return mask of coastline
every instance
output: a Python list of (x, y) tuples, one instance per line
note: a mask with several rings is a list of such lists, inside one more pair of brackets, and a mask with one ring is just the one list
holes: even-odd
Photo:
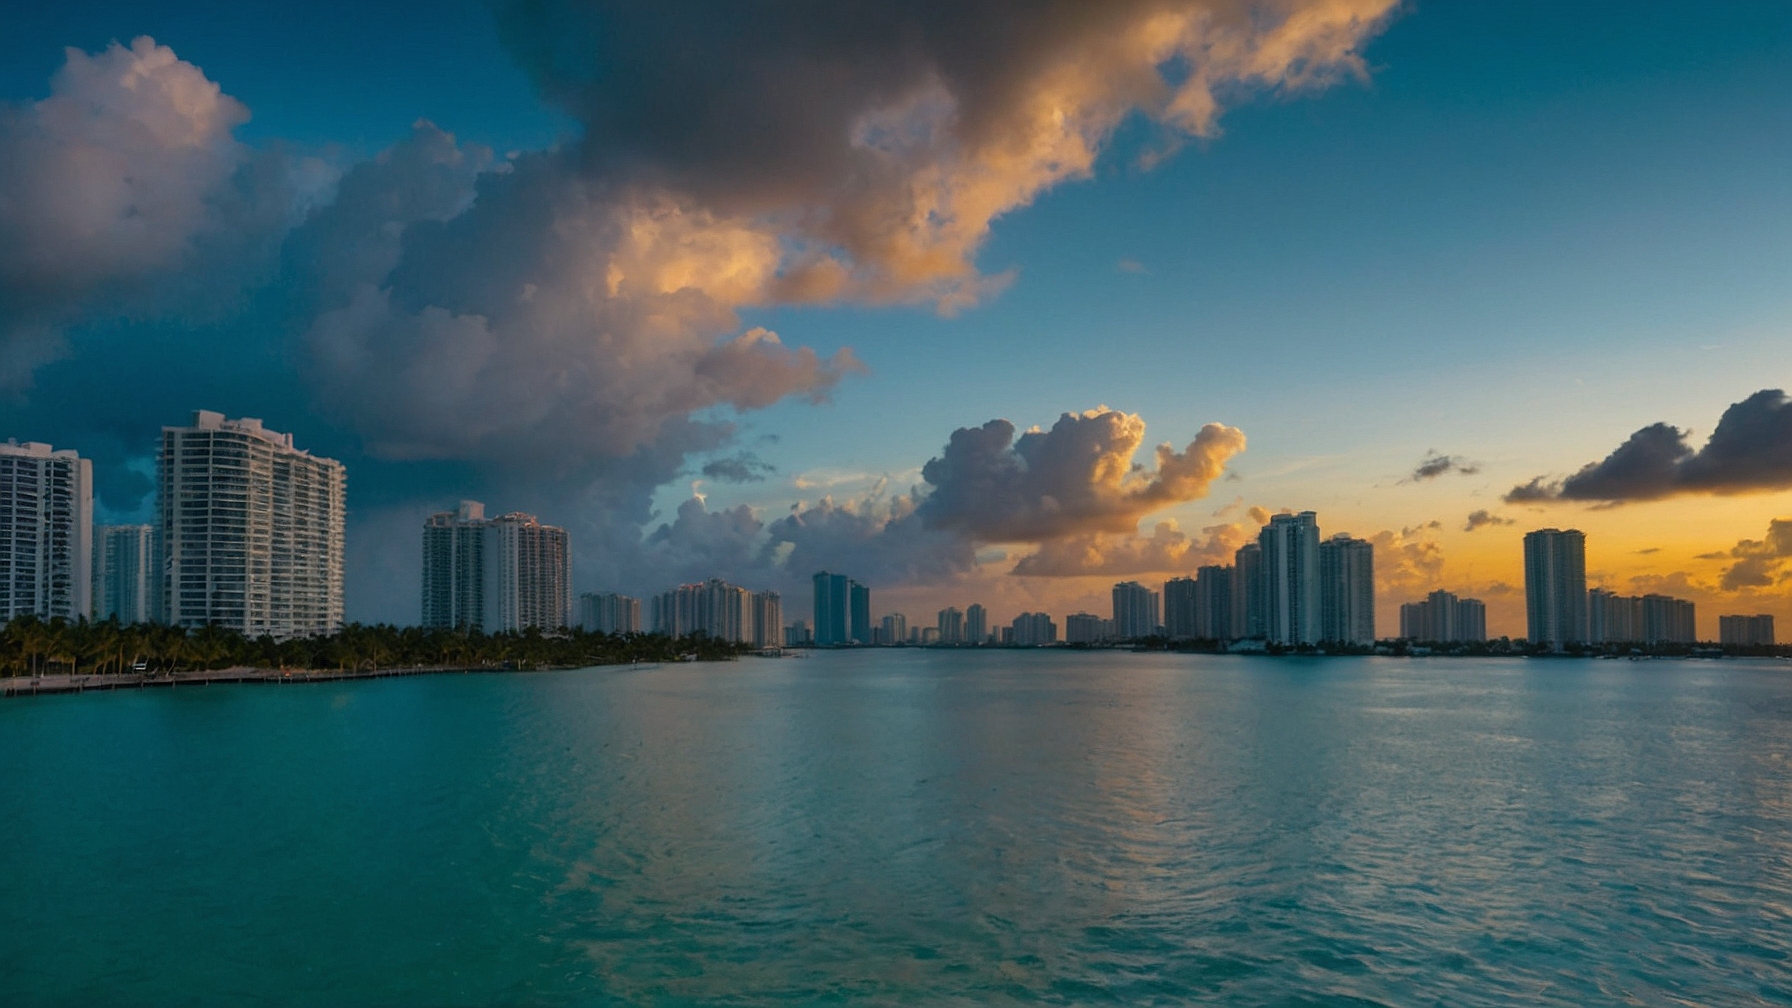
[(264, 684), (281, 685), (359, 680), (422, 675), (510, 673), (605, 666), (556, 666), (523, 669), (483, 666), (455, 667), (417, 667), (350, 670), (282, 670), (239, 666), (221, 669), (152, 674), (144, 673), (25, 676), (0, 678), (0, 698), (146, 688), (169, 688), (231, 684)]

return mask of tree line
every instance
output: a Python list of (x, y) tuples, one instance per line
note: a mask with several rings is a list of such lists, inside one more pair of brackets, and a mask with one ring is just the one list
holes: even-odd
[(234, 630), (212, 625), (193, 629), (155, 624), (123, 624), (116, 620), (44, 620), (30, 615), (13, 618), (0, 627), (0, 673), (9, 676), (56, 674), (156, 673), (242, 667), (288, 670), (357, 670), (425, 667), (522, 669), (628, 663), (633, 661), (726, 660), (753, 649), (750, 645), (696, 636), (675, 639), (663, 634), (603, 634), (574, 629), (545, 633), (538, 629), (490, 634), (481, 631), (351, 624), (332, 635), (278, 641), (268, 636), (250, 638)]

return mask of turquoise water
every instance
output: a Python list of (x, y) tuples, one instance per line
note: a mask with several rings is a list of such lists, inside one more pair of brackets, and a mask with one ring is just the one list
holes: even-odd
[(7, 1005), (1013, 1003), (1415, 1004), (1792, 1004), (1792, 667), (1780, 663), (1277, 659), (1127, 654), (881, 651), (652, 669), (428, 677), (300, 687), (230, 686), (0, 701), (1, 1002)]

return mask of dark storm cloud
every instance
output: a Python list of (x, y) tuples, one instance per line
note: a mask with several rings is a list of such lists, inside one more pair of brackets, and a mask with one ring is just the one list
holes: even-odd
[(1780, 389), (1765, 389), (1727, 408), (1704, 446), (1695, 450), (1686, 431), (1661, 422), (1639, 429), (1604, 459), (1587, 465), (1562, 481), (1552, 482), (1541, 476), (1513, 488), (1504, 498), (1510, 503), (1585, 501), (1613, 504), (1697, 493), (1726, 494), (1773, 491), (1792, 487), (1792, 402)]
[(775, 471), (774, 467), (764, 462), (751, 452), (741, 451), (730, 457), (712, 460), (706, 463), (701, 470), (702, 475), (707, 478), (732, 483), (764, 482), (767, 474)]

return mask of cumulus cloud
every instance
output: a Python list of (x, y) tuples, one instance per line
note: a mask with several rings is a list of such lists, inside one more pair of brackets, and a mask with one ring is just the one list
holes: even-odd
[[(259, 388), (253, 408), (354, 465), (358, 499), (402, 517), (447, 485), (508, 487), (516, 498), (578, 510), (581, 568), (616, 578), (657, 553), (702, 553), (673, 520), (644, 540), (653, 490), (685, 470), (689, 455), (726, 450), (735, 432), (727, 416), (790, 398), (819, 402), (860, 365), (849, 349), (823, 355), (742, 323), (746, 309), (839, 300), (929, 303), (951, 312), (990, 296), (1009, 274), (984, 275), (975, 261), (996, 220), (1065, 181), (1088, 177), (1122, 121), (1143, 116), (1166, 152), (1186, 137), (1216, 135), (1223, 105), (1253, 93), (1291, 94), (1364, 73), (1361, 52), (1398, 0), (1123, 0), (1100, 4), (991, 0), (919, 5), (800, 4), (796, 9), (533, 0), (499, 4), (501, 35), (549, 99), (571, 113), (583, 132), (558, 147), (501, 158), (423, 122), (403, 142), (346, 172), (234, 137), (249, 111), (197, 68), (147, 38), (94, 55), (71, 51), (47, 98), (0, 109), (0, 379), (19, 392), (57, 356), (84, 353), (75, 336), (86, 321), (174, 313), (184, 341), (197, 368), (169, 398), (223, 405)], [(762, 529), (790, 559), (877, 527), (866, 543), (919, 542), (936, 551), (907, 570), (954, 571), (962, 542), (1128, 533), (1149, 511), (1203, 494), (1243, 436), (1214, 424), (1183, 452), (1160, 448), (1154, 473), (1117, 469), (1132, 419), (1083, 415), (1061, 441), (1029, 433), (1010, 455), (1029, 464), (998, 487), (1024, 509), (1006, 519), (965, 499), (955, 471), (926, 498), (884, 502), (874, 518), (846, 505), (817, 505)], [(131, 445), (171, 418), (159, 401), (141, 416), (108, 420), (107, 436)], [(139, 326), (91, 353), (127, 361), (168, 332)], [(309, 400), (244, 377), (282, 373), (300, 362)], [(263, 407), (269, 399), (311, 415), (287, 422)], [(1072, 441), (1098, 453), (1081, 461), (1052, 453)]]
[(1020, 558), (1011, 572), (1022, 576), (1121, 576), (1153, 573), (1188, 572), (1206, 564), (1229, 564), (1238, 548), (1254, 538), (1261, 524), (1231, 523), (1204, 527), (1198, 537), (1183, 533), (1174, 521), (1157, 522), (1150, 535), (1118, 535), (1095, 533), (1045, 541), (1036, 552)]
[(1486, 509), (1479, 509), (1469, 514), (1465, 522), (1464, 531), (1471, 532), (1486, 526), (1499, 526), (1515, 524), (1515, 520), (1494, 514)]
[(1397, 531), (1383, 530), (1369, 537), (1374, 549), (1376, 590), (1390, 597), (1418, 597), (1441, 585), (1444, 556), (1436, 537), (1442, 527), (1440, 522), (1434, 521), (1417, 526), (1405, 527)]
[(1792, 519), (1777, 519), (1771, 519), (1765, 537), (1760, 540), (1741, 540), (1726, 555), (1735, 561), (1725, 569), (1720, 580), (1720, 588), (1725, 591), (1736, 591), (1749, 588), (1763, 588), (1775, 585), (1786, 577), (1784, 569), (1787, 560), (1792, 557)]
[(200, 289), (211, 297), (189, 299), (189, 309), (216, 297), (220, 287), (247, 281), (309, 198), (331, 181), (328, 170), (316, 160), (289, 159), (277, 151), (257, 152), (234, 139), (234, 130), (249, 119), (249, 110), (170, 49), (142, 36), (127, 47), (116, 43), (96, 55), (70, 48), (46, 99), (0, 107), (0, 387), (25, 388), (35, 368), (65, 352), (63, 329), (99, 311), (128, 312), (162, 308), (172, 297)]
[(1431, 450), (1424, 456), (1404, 482), (1420, 482), (1430, 480), (1452, 472), (1464, 475), (1472, 475), (1480, 472), (1480, 465), (1460, 456), (1447, 455)]
[(961, 428), (952, 434), (942, 455), (929, 461), (921, 472), (932, 488), (918, 512), (930, 527), (960, 532), (983, 542), (1037, 542), (1096, 533), (1132, 533), (1143, 516), (1174, 504), (1203, 497), (1230, 457), (1245, 449), (1245, 437), (1241, 430), (1216, 423), (1206, 424), (1182, 452), (1167, 443), (1156, 448), (1157, 470), (1147, 473), (1133, 459), (1144, 439), (1145, 423), (1139, 416), (1103, 407), (1062, 415), (1049, 431), (1034, 429), (1015, 437), (1014, 424), (999, 418), (976, 428)]
[(1587, 465), (1567, 478), (1555, 482), (1541, 476), (1513, 488), (1504, 498), (1510, 503), (1585, 501), (1607, 504), (1654, 500), (1684, 494), (1733, 494), (1782, 490), (1792, 486), (1792, 402), (1780, 389), (1765, 389), (1726, 409), (1706, 443), (1696, 450), (1690, 442), (1690, 433), (1665, 423), (1653, 424), (1638, 430), (1604, 459)]

